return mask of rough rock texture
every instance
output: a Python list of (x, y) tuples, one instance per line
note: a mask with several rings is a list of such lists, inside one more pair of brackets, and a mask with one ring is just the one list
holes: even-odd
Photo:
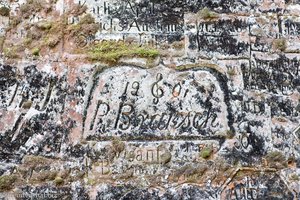
[(227, 0), (97, 0), (28, 0), (4, 1), (0, 2), (0, 179), (0, 199), (203, 199), (300, 199), (300, 1), (264, 0), (231, 1)]

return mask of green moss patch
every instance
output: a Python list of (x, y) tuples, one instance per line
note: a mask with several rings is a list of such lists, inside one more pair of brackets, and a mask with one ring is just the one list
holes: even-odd
[(285, 38), (280, 38), (278, 39), (274, 39), (273, 42), (273, 48), (276, 50), (285, 51), (287, 47), (287, 42)]
[(33, 48), (32, 51), (31, 51), (33, 56), (39, 56), (40, 50), (39, 48)]
[(213, 148), (210, 146), (206, 147), (205, 147), (201, 150), (200, 155), (202, 158), (207, 159), (210, 157), (213, 152)]
[(36, 25), (39, 29), (44, 30), (50, 30), (52, 27), (53, 26), (53, 22), (51, 21), (41, 21), (36, 24)]
[(102, 42), (94, 44), (88, 48), (88, 56), (91, 60), (96, 61), (101, 61), (113, 64), (117, 63), (121, 58), (130, 57), (135, 57), (148, 58), (150, 59), (159, 56), (159, 51), (156, 49), (152, 48), (148, 46), (140, 46), (136, 44), (128, 44), (122, 41), (102, 41)]
[(22, 17), (26, 19), (28, 18), (34, 13), (41, 12), (39, 11), (44, 10), (47, 14), (47, 12), (51, 11), (51, 7), (49, 6), (45, 0), (27, 0), (27, 2), (26, 3), (21, 5), (20, 8), (20, 17)]
[(5, 176), (1, 176), (0, 179), (0, 192), (3, 191), (9, 190), (13, 188), (13, 186), (17, 179), (17, 176), (15, 175), (3, 175)]
[(8, 7), (2, 6), (4, 7), (0, 7), (0, 14), (1, 16), (5, 16), (8, 17), (10, 13), (10, 9)]
[(86, 14), (80, 18), (80, 20), (78, 24), (73, 24), (68, 26), (65, 33), (70, 36), (69, 39), (74, 39), (77, 45), (77, 46), (81, 46), (81, 36), (86, 37), (95, 35), (99, 29), (99, 24), (95, 22), (95, 20), (92, 16), (91, 14)]
[(198, 17), (202, 19), (207, 20), (215, 19), (219, 17), (218, 14), (205, 7), (206, 8), (204, 8), (197, 13)]
[(56, 177), (54, 181), (57, 186), (63, 185), (64, 181), (63, 178), (59, 177)]
[(19, 57), (18, 52), (18, 48), (16, 47), (6, 47), (8, 48), (3, 48), (3, 52), (5, 57), (12, 59), (20, 58)]

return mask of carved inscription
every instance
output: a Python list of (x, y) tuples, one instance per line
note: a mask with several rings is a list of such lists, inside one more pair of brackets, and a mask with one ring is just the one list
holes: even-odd
[(87, 110), (87, 114), (91, 116), (85, 122), (85, 129), (84, 133), (85, 137), (108, 138), (106, 137), (117, 136), (135, 138), (154, 138), (159, 139), (168, 137), (173, 138), (184, 136), (185, 137), (210, 137), (222, 135), (229, 129), (227, 123), (227, 108), (224, 102), (224, 95), (214, 75), (207, 71), (176, 72), (176, 71), (159, 67), (151, 70), (145, 70), (127, 67), (112, 70), (108, 70), (98, 75), (97, 87), (92, 91), (90, 104)]
[[(221, 199), (231, 200), (236, 199), (234, 200), (241, 199), (249, 199), (253, 200), (258, 199), (265, 199), (268, 197), (273, 197), (273, 192), (276, 191), (278, 196), (283, 199), (292, 199), (293, 195), (286, 187), (283, 182), (279, 177), (272, 173), (268, 173), (258, 172), (248, 175), (250, 173), (246, 171), (239, 171), (236, 176), (233, 180), (223, 192), (221, 196)], [(272, 187), (269, 186), (270, 182), (273, 182)]]
[(159, 141), (144, 143), (146, 142), (127, 142), (125, 145), (125, 150), (116, 154), (113, 158), (108, 156), (110, 141), (98, 142), (94, 147), (94, 154), (88, 157), (92, 160), (96, 160), (97, 162), (96, 166), (92, 166), (92, 171), (96, 171), (101, 176), (126, 174), (127, 171), (132, 171), (134, 176), (137, 175), (149, 175), (168, 174), (172, 172), (167, 169), (171, 166), (166, 166), (165, 163), (179, 164), (183, 162), (189, 163), (198, 158), (201, 150), (206, 147), (211, 147), (213, 152), (215, 153), (220, 149), (219, 142), (210, 140), (202, 141), (195, 140), (191, 141), (177, 141)]
[(244, 82), (246, 89), (265, 90), (272, 93), (285, 95), (289, 95), (293, 94), (293, 91), (298, 88), (300, 83), (299, 74), (299, 61), (296, 57), (291, 59), (284, 56), (280, 56), (276, 59), (272, 60), (266, 60), (261, 58), (254, 55), (251, 64), (250, 69), (245, 66), (241, 66), (243, 74)]
[(188, 30), (190, 33), (188, 37), (189, 39), (189, 44), (188, 48), (191, 50), (196, 50), (200, 52), (217, 52), (224, 55), (242, 55), (248, 51), (249, 43), (247, 40), (243, 41), (237, 40), (238, 36), (243, 34), (247, 34), (248, 25), (245, 21), (241, 20), (222, 20), (215, 22), (196, 22), (188, 24)]

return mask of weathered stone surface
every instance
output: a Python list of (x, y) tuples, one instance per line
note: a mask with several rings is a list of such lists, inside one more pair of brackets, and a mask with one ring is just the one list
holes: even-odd
[(260, 1), (140, 0), (41, 0), (29, 0), (0, 1), (0, 199), (300, 199), (300, 116), (299, 41), (300, 27), (299, 14), (300, 10), (299, 1), (264, 0)]

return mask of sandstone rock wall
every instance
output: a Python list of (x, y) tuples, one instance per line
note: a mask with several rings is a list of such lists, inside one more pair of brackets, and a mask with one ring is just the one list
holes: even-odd
[(0, 4), (0, 52), (0, 199), (300, 199), (300, 71), (300, 2), (295, 0), (242, 0), (238, 1), (216, 0), (41, 0), (2, 0)]

